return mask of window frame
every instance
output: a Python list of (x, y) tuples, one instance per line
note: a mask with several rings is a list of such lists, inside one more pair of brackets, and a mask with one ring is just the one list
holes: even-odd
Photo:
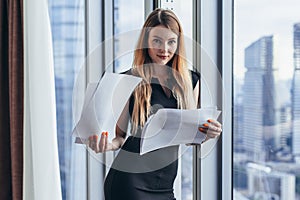
[[(91, 82), (97, 82), (99, 78), (104, 71), (104, 67), (99, 67), (99, 62), (103, 66), (105, 66), (106, 59), (105, 55), (109, 53), (109, 50), (105, 51), (104, 46), (102, 43), (106, 37), (110, 39), (109, 35), (112, 35), (108, 27), (111, 23), (104, 20), (106, 13), (110, 11), (108, 7), (112, 5), (111, 1), (106, 2), (97, 0), (85, 0), (86, 8), (86, 13), (85, 17), (86, 25), (86, 48), (86, 58), (85, 62), (86, 68), (86, 85)], [(110, 156), (106, 154), (97, 154), (87, 148), (87, 160), (86, 164), (87, 168), (87, 200), (98, 199), (104, 199), (104, 194), (103, 190), (99, 190), (99, 188), (103, 187), (104, 183), (103, 181), (105, 176), (106, 170), (105, 166), (103, 165)], [(101, 56), (94, 56), (96, 51)]]
[(223, 91), (222, 95), (223, 115), (223, 122), (222, 145), (222, 199), (233, 199), (232, 175), (233, 167), (232, 169), (233, 163), (233, 130), (233, 117), (232, 113), (233, 103), (233, 22), (234, 14), (233, 12), (234, 0), (228, 0), (222, 2), (222, 59)]
[[(224, 89), (222, 77), (223, 68), (223, 64), (222, 60), (223, 56), (223, 23), (222, 19), (223, 15), (223, 1), (214, 0), (208, 1), (202, 0), (196, 13), (201, 13), (197, 18), (197, 29), (200, 34), (198, 42), (201, 46), (201, 52), (197, 55), (201, 57), (200, 62), (200, 73), (207, 81), (201, 79), (201, 86), (207, 84), (209, 91), (212, 96), (210, 103), (206, 97), (205, 99), (206, 94), (203, 86), (201, 92), (201, 107), (204, 107), (212, 105), (216, 105), (218, 109), (222, 110), (220, 119), (222, 124), (224, 125), (223, 116), (224, 118), (226, 105), (223, 105), (224, 97)], [(222, 181), (224, 163), (222, 151), (223, 146), (227, 146), (221, 143), (225, 142), (221, 139), (226, 138), (228, 132), (224, 130), (219, 139), (212, 139), (201, 145), (201, 151), (198, 152), (198, 159), (200, 159), (200, 166), (198, 169), (197, 178), (200, 179), (200, 187), (199, 196), (196, 200), (203, 199), (201, 200), (210, 199), (215, 200), (222, 199), (223, 194)], [(210, 152), (208, 154), (204, 153), (208, 151)], [(202, 159), (201, 156), (205, 156)]]

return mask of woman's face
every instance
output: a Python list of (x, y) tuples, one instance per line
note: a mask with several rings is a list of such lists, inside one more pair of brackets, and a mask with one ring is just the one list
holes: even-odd
[(177, 43), (178, 41), (178, 37), (174, 32), (162, 25), (158, 25), (150, 30), (148, 42), (148, 53), (153, 63), (156, 63), (161, 65), (165, 65), (171, 60), (175, 53), (178, 45)]

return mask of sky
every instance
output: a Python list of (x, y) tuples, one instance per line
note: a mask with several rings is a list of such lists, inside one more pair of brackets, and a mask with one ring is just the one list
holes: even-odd
[(279, 70), (279, 79), (291, 79), (293, 75), (293, 24), (300, 23), (300, 1), (298, 0), (235, 0), (234, 15), (234, 50), (234, 73), (236, 77), (243, 78), (245, 70), (244, 65), (244, 49), (254, 42), (264, 36), (274, 35), (276, 39), (275, 46), (275, 57), (276, 61), (275, 65)]

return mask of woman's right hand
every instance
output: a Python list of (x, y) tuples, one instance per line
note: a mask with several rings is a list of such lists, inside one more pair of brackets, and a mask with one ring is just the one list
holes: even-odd
[(112, 142), (108, 142), (108, 132), (102, 132), (100, 139), (99, 141), (98, 138), (100, 138), (96, 134), (91, 136), (88, 138), (89, 140), (88, 144), (91, 149), (97, 153), (102, 153), (108, 151), (113, 151), (119, 149), (123, 143), (124, 139), (122, 138), (114, 138)]
[(98, 135), (93, 135), (88, 138), (89, 139), (89, 143), (88, 144), (91, 149), (97, 153), (102, 153), (108, 151), (113, 150), (113, 146), (111, 142), (110, 144), (108, 141), (108, 132), (102, 132), (100, 139), (99, 141), (98, 139)]

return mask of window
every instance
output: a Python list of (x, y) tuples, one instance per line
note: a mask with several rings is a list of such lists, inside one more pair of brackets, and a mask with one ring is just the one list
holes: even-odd
[(299, 138), (300, 98), (299, 81), (300, 20), (298, 10), (300, 3), (290, 0), (284, 2), (267, 0), (261, 1), (245, 1), (237, 0), (234, 4), (235, 13), (234, 36), (234, 64), (233, 73), (234, 77), (233, 116), (233, 191), (234, 199), (300, 199), (300, 173), (299, 156), (300, 149)]
[[(114, 53), (115, 57), (114, 62), (114, 72), (121, 72), (130, 68), (133, 60), (133, 51), (137, 42), (138, 41), (127, 41), (130, 39), (137, 38), (144, 22), (144, 20), (147, 16), (144, 17), (144, 2), (139, 0), (132, 0), (128, 1), (122, 0), (116, 0), (114, 3)], [(172, 0), (173, 1), (160, 1), (159, 5), (163, 8), (172, 10), (179, 18), (184, 30), (188, 63), (190, 68), (193, 69), (193, 45), (193, 11), (192, 7), (193, 1), (191, 0), (185, 2)], [(188, 200), (193, 198), (193, 148), (184, 146), (181, 150), (180, 164), (177, 178), (175, 184), (175, 196)], [(128, 12), (137, 12), (133, 15), (128, 15)], [(131, 37), (126, 37), (128, 33)], [(132, 37), (133, 33), (137, 37)], [(135, 6), (138, 9), (134, 9)]]
[[(173, 10), (179, 18), (184, 29), (188, 63), (190, 68), (200, 68), (200, 61), (198, 66), (194, 66), (193, 37), (195, 33), (195, 21), (197, 21), (197, 29), (198, 41), (203, 43), (215, 62), (218, 53), (216, 19), (218, 3), (210, 1), (203, 1), (199, 2), (195, 0), (182, 1), (176, 0), (145, 1), (137, 0), (91, 1), (74, 1), (48, 0), (52, 29), (54, 49), (55, 76), (56, 90), (58, 142), (63, 199), (103, 199), (103, 180), (113, 157), (111, 152), (96, 155), (87, 151), (82, 145), (76, 145), (70, 135), (72, 131), (74, 116), (72, 112), (72, 98), (73, 86), (76, 82), (77, 74), (82, 68), (82, 63), (87, 64), (86, 71), (79, 73), (84, 76), (81, 85), (84, 89), (87, 82), (96, 82), (105, 70), (117, 72), (122, 72), (130, 68), (132, 63), (133, 50), (135, 46), (137, 37), (126, 37), (127, 33), (138, 36), (147, 13), (152, 10), (154, 5)], [(215, 160), (217, 160), (217, 155), (214, 151), (209, 158), (204, 161), (204, 166), (199, 166), (199, 156), (195, 163), (195, 148), (185, 146), (181, 151), (181, 157), (178, 174), (175, 186), (175, 192), (177, 199), (200, 199), (200, 188), (208, 187), (201, 193), (203, 200), (207, 195), (215, 199), (210, 193), (216, 194), (217, 177), (219, 174)], [(200, 172), (202, 184), (195, 187), (195, 182), (199, 183)], [(279, 182), (275, 180), (277, 187)], [(197, 9), (192, 7), (197, 5)], [(87, 56), (90, 60), (86, 61)]]
[[(192, 6), (194, 1), (190, 0), (185, 1), (167, 0), (160, 0), (160, 7), (171, 10), (174, 12), (179, 19), (183, 28), (184, 34), (184, 38), (186, 47), (187, 61), (190, 69), (193, 69), (193, 10)], [(179, 164), (177, 177), (175, 181), (175, 196), (180, 199), (191, 200), (193, 199), (193, 146), (188, 147), (184, 145), (180, 146), (179, 160)]]
[(60, 170), (62, 194), (62, 200), (86, 199), (86, 166), (81, 164), (87, 161), (86, 160), (85, 148), (75, 144), (71, 135), (74, 120), (72, 110), (72, 99), (73, 87), (76, 77), (76, 75), (85, 56), (84, 13), (84, 0), (74, 1), (49, 0), (49, 9), (52, 32), (54, 63), (56, 96), (57, 130), (59, 157)]
[[(114, 63), (114, 72), (123, 72), (131, 68), (133, 59), (133, 51), (135, 48), (137, 43), (137, 39), (144, 22), (144, 1), (136, 0), (115, 0), (114, 3), (114, 52), (115, 56)], [(131, 13), (130, 15), (127, 13)]]
[[(137, 39), (145, 19), (147, 16), (144, 17), (144, 2), (139, 0), (116, 0), (114, 3), (114, 53), (115, 57), (114, 62), (114, 72), (121, 72), (130, 68), (133, 60), (133, 51), (138, 40), (130, 41), (128, 40)], [(188, 200), (193, 198), (193, 147), (183, 147), (181, 150), (181, 165), (179, 168), (177, 179), (175, 183), (175, 196)], [(188, 59), (189, 67), (193, 69), (192, 62), (192, 30), (193, 26), (192, 11), (192, 0), (183, 2), (179, 1), (161, 1), (159, 6), (174, 11), (179, 18), (185, 32), (186, 48), (189, 55), (187, 55)], [(134, 14), (128, 16), (128, 12), (137, 12)], [(137, 35), (133, 38), (132, 34)]]

